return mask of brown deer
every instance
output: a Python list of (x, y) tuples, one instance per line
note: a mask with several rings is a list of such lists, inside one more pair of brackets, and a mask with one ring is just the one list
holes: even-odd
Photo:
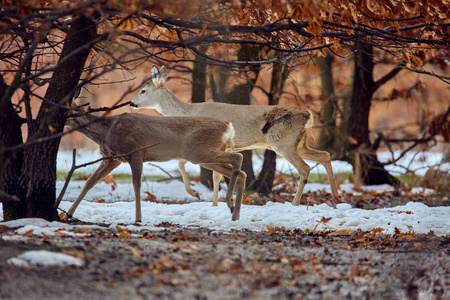
[[(226, 197), (227, 204), (232, 213), (232, 220), (238, 220), (245, 187), (246, 174), (241, 170), (242, 154), (225, 152), (226, 147), (233, 147), (234, 129), (232, 123), (206, 117), (165, 117), (131, 113), (125, 113), (120, 115), (101, 117), (86, 113), (82, 113), (68, 119), (67, 125), (75, 129), (91, 139), (99, 145), (100, 153), (105, 157), (120, 156), (120, 158), (111, 158), (103, 160), (97, 170), (89, 177), (80, 194), (68, 211), (65, 219), (71, 217), (87, 192), (122, 162), (127, 162), (131, 165), (133, 187), (135, 192), (136, 222), (141, 222), (140, 188), (143, 162), (150, 161), (167, 161), (178, 158), (184, 164), (188, 161), (219, 173), (230, 178), (230, 182)], [(232, 197), (236, 185), (236, 200), (234, 205)]]
[[(234, 140), (236, 151), (258, 148), (271, 149), (289, 161), (297, 170), (300, 176), (300, 182), (292, 204), (298, 206), (311, 169), (303, 159), (310, 160), (322, 164), (326, 170), (334, 199), (340, 202), (344, 202), (338, 192), (328, 152), (312, 149), (306, 143), (308, 133), (313, 123), (313, 116), (309, 111), (297, 107), (252, 105), (236, 105), (212, 102), (198, 103), (184, 103), (169, 91), (165, 85), (167, 71), (165, 67), (158, 68), (153, 66), (150, 80), (144, 84), (142, 88), (129, 105), (139, 108), (153, 108), (165, 116), (207, 116), (226, 121), (232, 122), (236, 132)], [(217, 193), (220, 176), (213, 176), (215, 195), (212, 205), (217, 205)], [(182, 167), (181, 172), (184, 172)]]

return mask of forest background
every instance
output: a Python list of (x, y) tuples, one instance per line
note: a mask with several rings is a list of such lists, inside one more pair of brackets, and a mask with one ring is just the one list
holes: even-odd
[[(333, 158), (347, 161), (354, 166), (353, 179), (360, 184), (400, 183), (383, 168), (386, 163), (394, 163), (408, 151), (434, 150), (447, 152), (450, 137), (449, 74), (449, 26), (448, 1), (405, 2), (389, 1), (224, 1), (166, 1), (162, 3), (139, 1), (14, 1), (2, 0), (0, 27), (2, 54), (0, 117), (0, 158), (5, 162), (0, 175), (0, 186), (5, 220), (26, 217), (41, 217), (49, 220), (57, 219), (55, 187), (56, 177), (56, 156), (72, 99), (79, 98), (91, 106), (90, 111), (110, 112), (110, 108), (131, 99), (139, 87), (148, 78), (150, 66), (164, 64), (170, 69), (169, 89), (182, 99), (190, 102), (215, 101), (242, 104), (294, 105), (310, 109), (315, 115), (317, 130), (316, 148), (328, 150)], [(271, 191), (274, 175), (275, 153), (266, 151), (264, 164), (260, 174), (254, 174), (247, 160), (243, 167), (248, 176), (248, 186), (262, 194)], [(380, 149), (400, 150), (400, 154), (383, 164), (377, 160), (376, 151)], [(83, 141), (71, 137), (62, 144), (62, 148), (89, 146)], [(124, 107), (112, 113), (131, 111)], [(205, 171), (201, 181), (208, 181)], [(448, 176), (438, 173), (434, 177)]]

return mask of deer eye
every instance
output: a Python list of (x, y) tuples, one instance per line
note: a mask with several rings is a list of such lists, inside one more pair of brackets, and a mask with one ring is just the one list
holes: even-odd
[(144, 90), (143, 90), (139, 93), (144, 94), (147, 92)]

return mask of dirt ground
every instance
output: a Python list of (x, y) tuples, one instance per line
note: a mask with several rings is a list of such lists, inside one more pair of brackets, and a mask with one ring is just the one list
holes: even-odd
[[(277, 228), (264, 232), (237, 231), (221, 232), (200, 228), (179, 228), (168, 224), (162, 231), (153, 232), (145, 231), (131, 232), (122, 228), (86, 230), (84, 237), (57, 236), (53, 237), (38, 237), (31, 235), (22, 241), (6, 241), (0, 238), (0, 299), (247, 299), (450, 299), (450, 255), (449, 238), (437, 237), (430, 235), (410, 235), (386, 236), (362, 232), (346, 235), (323, 233), (287, 231)], [(7, 264), (8, 259), (30, 249), (43, 249), (70, 254), (83, 259), (86, 264), (82, 267), (53, 267), (35, 266), (23, 268)], [(14, 229), (0, 227), (0, 237), (14, 234)]]
[[(54, 236), (36, 235), (29, 231), (18, 238), (14, 228), (0, 227), (0, 299), (109, 299), (427, 299), (450, 299), (450, 236), (438, 237), (431, 233), (424, 235), (399, 232), (393, 235), (385, 235), (375, 229), (370, 232), (339, 231), (335, 232), (314, 232), (291, 231), (280, 228), (267, 228), (267, 232), (237, 231), (216, 231), (205, 228), (181, 228), (174, 224), (161, 223), (158, 232), (138, 228), (133, 232), (125, 228), (79, 227), (75, 226), (70, 230), (78, 234), (77, 238), (61, 231)], [(346, 196), (346, 201), (354, 207), (373, 209), (404, 204), (410, 201), (422, 202), (430, 206), (449, 206), (448, 194), (427, 197), (384, 193), (375, 195), (371, 194), (356, 197)], [(85, 261), (83, 267), (54, 267), (42, 266), (20, 267), (8, 264), (7, 260), (28, 250), (48, 250), (72, 255)], [(309, 194), (307, 200), (317, 202), (330, 202), (331, 195)], [(263, 205), (267, 198), (250, 198), (254, 205)]]

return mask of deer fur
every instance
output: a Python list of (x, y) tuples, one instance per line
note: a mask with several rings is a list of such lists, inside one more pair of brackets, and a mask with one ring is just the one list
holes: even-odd
[[(297, 107), (252, 105), (236, 105), (212, 102), (198, 103), (184, 103), (169, 91), (165, 85), (167, 71), (165, 67), (158, 68), (153, 66), (151, 73), (151, 79), (145, 83), (130, 105), (139, 108), (153, 108), (165, 116), (207, 116), (226, 121), (232, 122), (235, 129), (235, 136), (234, 140), (236, 151), (259, 148), (270, 149), (287, 159), (297, 170), (300, 176), (298, 188), (292, 203), (296, 205), (300, 205), (300, 200), (310, 172), (310, 168), (303, 159), (310, 160), (322, 164), (326, 170), (334, 199), (339, 202), (343, 202), (337, 188), (328, 152), (312, 149), (306, 143), (307, 137), (313, 122), (313, 116), (309, 111)], [(218, 182), (220, 176), (213, 176), (215, 193), (218, 188)], [(217, 205), (217, 197), (213, 201), (213, 205)]]
[[(140, 195), (142, 168), (143, 162), (150, 161), (168, 161), (176, 158), (184, 165), (188, 161), (219, 173), (230, 178), (230, 182), (226, 197), (227, 203), (232, 213), (232, 220), (239, 220), (240, 208), (245, 186), (246, 174), (241, 170), (242, 154), (225, 152), (225, 148), (233, 146), (234, 129), (232, 123), (206, 117), (165, 117), (131, 113), (126, 113), (119, 115), (100, 117), (83, 112), (80, 116), (69, 118), (67, 124), (91, 139), (99, 145), (101, 156), (108, 157), (125, 155), (122, 157), (103, 160), (97, 170), (90, 176), (77, 199), (68, 211), (66, 219), (72, 216), (81, 201), (88, 191), (100, 181), (122, 162), (127, 162), (131, 165), (133, 187), (135, 192), (136, 222), (142, 221), (141, 212)], [(234, 204), (232, 199), (235, 186), (236, 186), (236, 203)]]

